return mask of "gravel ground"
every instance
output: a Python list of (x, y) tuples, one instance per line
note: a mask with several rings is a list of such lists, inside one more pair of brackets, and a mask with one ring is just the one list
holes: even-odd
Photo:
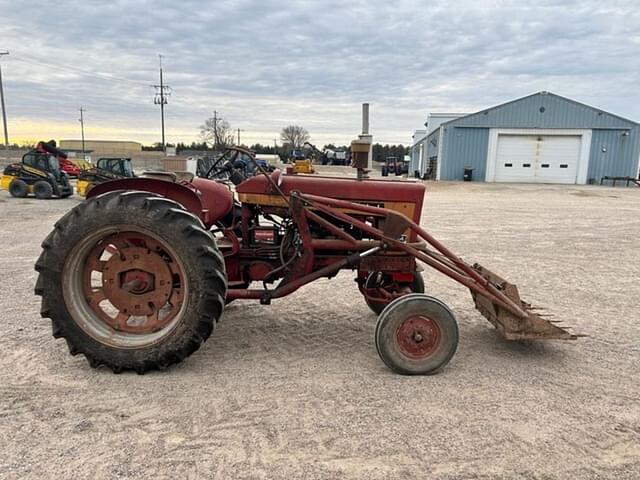
[(164, 373), (115, 375), (105, 370), (92, 370), (82, 357), (71, 357), (64, 342), (52, 339), (48, 321), (40, 319), (33, 267), (41, 242), (56, 220), (78, 200), (18, 200), (1, 191), (0, 265), (3, 275), (0, 313), (0, 478), (343, 478), (376, 479), (429, 478), (438, 479), (501, 478), (552, 479), (640, 478), (640, 328), (637, 304), (640, 294), (640, 190), (619, 188), (441, 183), (429, 186), (422, 224), (466, 259), (483, 263), (518, 285), (524, 299), (543, 306), (588, 337), (572, 343), (510, 343), (499, 338), (481, 315), (474, 310), (469, 292), (433, 271), (424, 271), (427, 290), (447, 303), (456, 314), (460, 329), (459, 351), (442, 374), (430, 377), (404, 377), (390, 373), (378, 358), (372, 341), (376, 317), (367, 309), (349, 273), (310, 285), (269, 307), (253, 302), (233, 302), (213, 337), (193, 357)]

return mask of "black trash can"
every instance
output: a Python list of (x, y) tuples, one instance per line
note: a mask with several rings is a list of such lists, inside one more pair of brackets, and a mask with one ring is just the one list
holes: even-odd
[(467, 166), (465, 166), (464, 169), (463, 177), (463, 181), (472, 181), (473, 167)]

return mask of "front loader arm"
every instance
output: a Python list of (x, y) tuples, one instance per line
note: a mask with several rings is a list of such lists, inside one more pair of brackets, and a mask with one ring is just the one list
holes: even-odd
[[(304, 202), (306, 207), (323, 212), (341, 221), (349, 223), (382, 243), (383, 247), (390, 251), (401, 251), (416, 258), (468, 288), (471, 292), (476, 307), (496, 328), (503, 337), (509, 340), (552, 339), (575, 340), (578, 336), (556, 325), (535, 312), (531, 305), (521, 300), (516, 286), (506, 281), (496, 274), (478, 264), (469, 265), (438, 241), (425, 230), (403, 214), (387, 209), (313, 195), (297, 193), (292, 193)], [(382, 217), (383, 229), (377, 228), (354, 217), (350, 212)], [(407, 243), (401, 239), (402, 234), (408, 230), (412, 231), (421, 242)]]

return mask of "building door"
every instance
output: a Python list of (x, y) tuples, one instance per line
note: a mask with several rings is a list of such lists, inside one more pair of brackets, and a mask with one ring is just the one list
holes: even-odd
[(578, 135), (518, 135), (498, 134), (495, 174), (495, 182), (547, 183), (576, 184), (582, 138)]

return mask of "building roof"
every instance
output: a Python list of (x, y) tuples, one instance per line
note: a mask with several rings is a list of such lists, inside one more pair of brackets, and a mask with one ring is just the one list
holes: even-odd
[(615, 114), (606, 111), (577, 101), (569, 98), (546, 91), (541, 91), (500, 104), (442, 123), (441, 126), (446, 126), (449, 124), (456, 122), (463, 122), (481, 115), (485, 115), (489, 112), (507, 107), (513, 104), (531, 99), (538, 96), (552, 98), (569, 103), (582, 108), (593, 110), (599, 114), (603, 114), (615, 119), (625, 122), (634, 126), (639, 125), (638, 122), (633, 121)]
[(453, 112), (449, 113), (439, 112), (430, 112), (427, 117), (460, 117), (468, 115), (468, 113), (460, 112)]

